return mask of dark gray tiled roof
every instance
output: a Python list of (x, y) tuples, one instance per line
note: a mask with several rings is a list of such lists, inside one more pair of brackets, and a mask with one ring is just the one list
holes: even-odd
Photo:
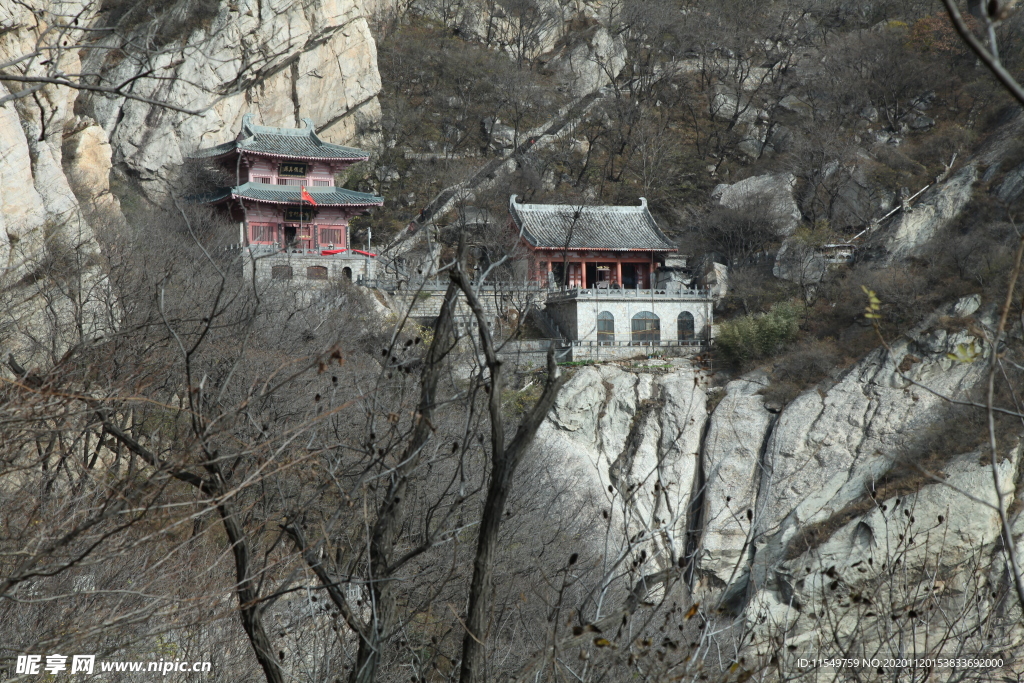
[(194, 158), (213, 158), (232, 153), (237, 150), (260, 154), (307, 159), (342, 160), (360, 161), (368, 159), (368, 153), (359, 149), (323, 142), (316, 133), (310, 119), (303, 119), (305, 127), (297, 129), (261, 126), (253, 123), (251, 114), (247, 114), (243, 119), (242, 130), (238, 139), (196, 152)]
[[(202, 203), (215, 203), (231, 197), (239, 197), (263, 202), (283, 204), (299, 204), (300, 186), (287, 186), (248, 182), (235, 188), (222, 188), (214, 192), (195, 198)], [(307, 192), (312, 196), (319, 206), (379, 206), (383, 204), (383, 198), (371, 194), (358, 192), (337, 187), (306, 187)]]
[(573, 249), (667, 251), (676, 251), (675, 247), (657, 226), (647, 207), (646, 200), (642, 198), (640, 206), (590, 206), (523, 204), (515, 203), (516, 195), (510, 197), (510, 211), (517, 228), (521, 229), (526, 240), (534, 247), (564, 249), (571, 228), (572, 234), (567, 248)]

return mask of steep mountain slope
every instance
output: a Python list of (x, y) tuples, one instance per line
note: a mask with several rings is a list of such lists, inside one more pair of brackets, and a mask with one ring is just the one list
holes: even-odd
[[(982, 451), (959, 452), (969, 438), (929, 438), (938, 430), (968, 431), (969, 424), (950, 414), (951, 402), (971, 400), (986, 378), (986, 364), (951, 361), (956, 349), (975, 344), (982, 357), (992, 352), (978, 335), (993, 328), (992, 308), (979, 309), (980, 297), (969, 297), (933, 314), (904, 338), (869, 354), (835, 381), (805, 391), (777, 414), (766, 409), (761, 392), (771, 381), (761, 372), (730, 381), (715, 408), (707, 414), (708, 375), (685, 366), (654, 375), (640, 369), (627, 372), (611, 364), (578, 370), (540, 433), (534, 456), (555, 461), (575, 481), (589, 482), (589, 489), (578, 491), (585, 516), (609, 508), (612, 555), (640, 554), (651, 580), (664, 580), (663, 569), (678, 566), (706, 617), (718, 624), (720, 640), (745, 629), (755, 633), (754, 649), (770, 654), (782, 645), (795, 645), (801, 656), (842, 646), (861, 653), (886, 646), (879, 612), (924, 608), (937, 580), (943, 587), (942, 604), (961, 615), (956, 633), (967, 633), (987, 619), (1000, 634), (998, 642), (971, 641), (976, 648), (1012, 648), (1021, 639), (1001, 601), (1008, 585), (997, 546), (1000, 532), (992, 474)], [(1013, 440), (1000, 446), (999, 481), (1005, 505), (1015, 499), (1020, 449)], [(932, 638), (921, 650), (934, 654), (950, 644), (951, 633), (935, 636), (950, 625), (925, 619), (921, 626)], [(961, 614), (981, 594), (986, 600), (973, 615)], [(608, 549), (609, 536), (602, 530), (589, 540)], [(955, 316), (964, 328), (950, 332), (942, 322)], [(840, 635), (820, 630), (831, 621), (841, 622)], [(973, 444), (981, 445), (985, 434), (975, 432)], [(1024, 524), (1019, 511), (1011, 523)]]

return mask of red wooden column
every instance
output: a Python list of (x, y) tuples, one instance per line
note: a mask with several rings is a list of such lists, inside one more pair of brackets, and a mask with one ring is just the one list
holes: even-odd
[(621, 289), (622, 285), (622, 271), (621, 264), (622, 266), (621, 260), (616, 260), (616, 283)]
[(582, 288), (587, 289), (586, 270), (586, 264), (587, 264), (586, 260), (582, 260), (579, 265), (580, 265), (581, 276)]

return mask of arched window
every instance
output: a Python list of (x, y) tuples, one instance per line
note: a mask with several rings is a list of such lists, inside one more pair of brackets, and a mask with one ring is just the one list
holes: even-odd
[(634, 315), (631, 322), (632, 343), (638, 345), (652, 345), (660, 343), (660, 320), (658, 316), (652, 312), (648, 311), (644, 311)]
[(677, 318), (677, 339), (680, 341), (690, 341), (695, 339), (695, 322), (694, 317), (690, 312), (682, 311)]
[(597, 340), (599, 345), (611, 345), (615, 341), (614, 318), (612, 313), (605, 311), (598, 314), (597, 319)]
[(316, 280), (328, 280), (328, 272), (326, 267), (322, 266), (309, 266), (307, 269), (307, 279)]
[(292, 279), (293, 275), (292, 267), (287, 265), (276, 265), (272, 267), (271, 274), (272, 279), (277, 279), (288, 280)]
[(343, 275), (346, 279), (351, 281), (352, 279), (352, 272), (351, 268), (346, 266), (342, 270)]

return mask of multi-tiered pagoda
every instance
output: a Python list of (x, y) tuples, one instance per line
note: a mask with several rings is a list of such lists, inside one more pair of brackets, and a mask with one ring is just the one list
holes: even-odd
[(317, 135), (310, 119), (303, 119), (304, 127), (299, 129), (268, 127), (254, 124), (252, 113), (243, 117), (241, 130), (235, 140), (199, 151), (195, 156), (218, 163), (239, 179), (236, 186), (219, 189), (203, 198), (206, 203), (223, 206), (241, 226), (241, 242), (255, 261), (257, 274), (281, 279), (302, 278), (321, 280), (335, 277), (372, 276), (372, 253), (352, 249), (349, 231), (349, 219), (383, 203), (381, 197), (336, 186), (335, 175), (354, 163), (367, 160), (369, 155), (361, 150), (325, 142)]

